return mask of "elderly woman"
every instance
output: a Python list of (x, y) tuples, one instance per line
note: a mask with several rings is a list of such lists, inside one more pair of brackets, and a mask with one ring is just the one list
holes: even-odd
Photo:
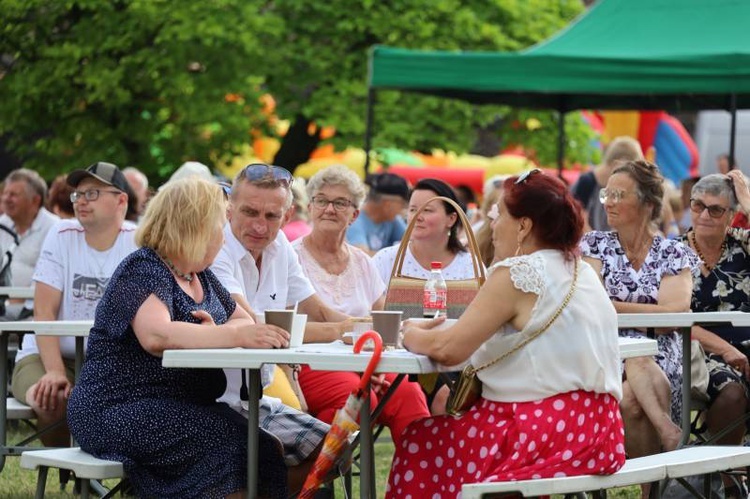
[[(695, 250), (702, 261), (700, 274), (693, 280), (692, 311), (699, 312), (738, 310), (750, 301), (750, 230), (729, 227), (740, 205), (744, 212), (750, 212), (750, 193), (743, 174), (736, 169), (726, 174), (713, 174), (703, 177), (693, 186), (689, 203), (692, 227), (681, 239)], [(706, 415), (708, 433), (716, 434), (746, 413), (750, 396), (748, 354), (749, 350), (745, 343), (750, 339), (750, 328), (717, 327), (709, 328), (695, 326), (692, 331), (692, 337), (699, 340), (707, 354), (710, 406)], [(745, 432), (745, 425), (736, 425), (718, 443), (741, 445)]]
[(624, 464), (623, 428), (617, 405), (621, 395), (616, 313), (594, 270), (575, 256), (584, 221), (580, 208), (560, 179), (534, 171), (506, 180), (494, 226), (495, 261), (487, 281), (457, 323), (443, 331), (437, 328), (444, 319), (438, 318), (420, 327), (407, 324), (403, 343), (408, 350), (426, 355), (443, 364), (454, 365), (469, 360), (474, 368), (488, 366), (477, 373), (482, 385), (482, 398), (462, 416), (437, 416), (411, 424), (394, 456), (386, 497), (459, 497), (462, 483), (504, 481), (616, 472)]
[[(364, 197), (364, 188), (358, 176), (346, 167), (332, 166), (318, 172), (308, 181), (307, 190), (310, 202), (312, 233), (294, 242), (302, 267), (322, 300), (336, 311), (352, 316), (368, 316), (371, 310), (382, 310), (384, 285), (368, 254), (345, 241), (346, 230), (359, 214), (358, 208)], [(304, 366), (298, 377), (309, 411), (319, 419), (330, 423), (337, 409), (343, 407), (348, 397), (359, 383), (359, 375), (355, 373), (316, 371)], [(394, 442), (398, 442), (405, 427), (413, 421), (429, 415), (425, 399), (418, 384), (404, 381), (397, 388), (377, 420), (390, 428)], [(375, 388), (370, 395), (373, 408), (396, 375), (388, 374), (375, 378)]]
[[(664, 197), (663, 178), (654, 164), (640, 160), (628, 162), (615, 168), (600, 196), (612, 231), (595, 231), (587, 233), (582, 239), (581, 248), (586, 260), (597, 270), (618, 313), (649, 313), (682, 312), (689, 310), (692, 285), (692, 272), (697, 270), (699, 260), (691, 249), (679, 242), (666, 239), (657, 233), (654, 223), (661, 212)], [(671, 331), (657, 331), (659, 353), (654, 357), (641, 357), (625, 360), (624, 368), (622, 412), (626, 430), (626, 449), (631, 458), (676, 449), (682, 432), (675, 422), (680, 422), (682, 407), (681, 387), (682, 375), (681, 363), (682, 355), (678, 333)], [(643, 336), (639, 330), (620, 331), (623, 336)]]
[[(99, 458), (121, 461), (139, 497), (240, 497), (246, 486), (247, 452), (247, 420), (227, 406), (216, 402), (227, 382), (220, 369), (174, 369), (161, 367), (161, 354), (167, 349), (196, 348), (280, 348), (288, 345), (288, 333), (272, 325), (257, 325), (231, 298), (208, 267), (223, 243), (222, 228), (225, 221), (226, 203), (220, 186), (194, 177), (170, 183), (150, 201), (135, 240), (142, 247), (123, 260), (112, 277), (97, 310), (79, 383), (72, 391), (67, 414), (71, 432), (84, 450)], [(260, 494), (265, 497), (287, 497), (287, 476), (280, 445), (274, 437), (260, 429)]]

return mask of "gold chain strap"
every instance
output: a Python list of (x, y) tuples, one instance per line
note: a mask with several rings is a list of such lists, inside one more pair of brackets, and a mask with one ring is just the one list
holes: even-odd
[(494, 360), (479, 367), (473, 369), (473, 374), (493, 365), (514, 353), (526, 345), (546, 331), (557, 318), (558, 318), (569, 303), (576, 288), (579, 270), (578, 259), (575, 259), (574, 277), (570, 288), (561, 305), (545, 324), (539, 329), (513, 348)]

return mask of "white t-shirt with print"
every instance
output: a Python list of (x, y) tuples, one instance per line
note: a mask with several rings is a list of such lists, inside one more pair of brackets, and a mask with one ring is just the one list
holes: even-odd
[[(123, 222), (118, 235), (112, 247), (105, 251), (96, 251), (86, 243), (84, 229), (77, 220), (61, 220), (51, 228), (45, 240), (32, 278), (36, 282), (44, 283), (62, 292), (62, 298), (57, 320), (93, 320), (97, 306), (112, 275), (122, 260), (137, 248), (134, 241), (135, 225), (128, 221)], [(29, 355), (38, 353), (34, 334), (26, 334), (16, 357), (16, 362)], [(73, 359), (75, 355), (75, 339), (71, 337), (61, 337), (59, 342), (63, 358)]]

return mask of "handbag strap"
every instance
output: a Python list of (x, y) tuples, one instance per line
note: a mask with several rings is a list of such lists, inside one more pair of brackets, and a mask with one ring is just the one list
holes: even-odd
[(479, 367), (473, 368), (473, 374), (491, 366), (509, 356), (525, 346), (545, 332), (560, 315), (567, 306), (571, 299), (577, 286), (579, 270), (578, 258), (575, 259), (574, 277), (569, 290), (562, 303), (544, 325), (517, 345), (494, 360)]
[(486, 281), (485, 268), (481, 261), (481, 254), (474, 234), (468, 219), (463, 211), (457, 203), (448, 197), (437, 196), (432, 198), (422, 205), (412, 217), (405, 231), (397, 252), (391, 274), (391, 278), (402, 277), (402, 269), (411, 235), (414, 229), (419, 214), (433, 201), (440, 201), (445, 202), (453, 206), (456, 211), (458, 219), (464, 227), (468, 242), (467, 247), (471, 257), (474, 274), (474, 279), (478, 281), (481, 286)]

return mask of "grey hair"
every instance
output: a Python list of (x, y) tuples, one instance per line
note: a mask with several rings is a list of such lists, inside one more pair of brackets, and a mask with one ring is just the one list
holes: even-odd
[(717, 173), (707, 175), (701, 178), (693, 187), (691, 191), (691, 197), (701, 194), (705, 194), (725, 198), (729, 201), (731, 210), (736, 211), (738, 205), (738, 201), (735, 193), (733, 184), (729, 176)]
[(122, 174), (126, 175), (131, 172), (143, 185), (145, 189), (148, 189), (149, 185), (148, 177), (145, 174), (135, 167), (129, 166), (122, 170)]
[(307, 191), (309, 199), (324, 186), (327, 185), (333, 186), (340, 185), (345, 187), (352, 197), (352, 200), (356, 208), (359, 209), (365, 197), (365, 189), (363, 183), (357, 174), (345, 166), (341, 165), (333, 165), (319, 171), (310, 178), (307, 184)]
[(11, 171), (8, 175), (5, 180), (6, 183), (22, 181), (26, 182), (26, 189), (29, 196), (40, 195), (40, 206), (45, 206), (47, 194), (47, 185), (43, 178), (35, 171), (25, 168), (22, 168)]

